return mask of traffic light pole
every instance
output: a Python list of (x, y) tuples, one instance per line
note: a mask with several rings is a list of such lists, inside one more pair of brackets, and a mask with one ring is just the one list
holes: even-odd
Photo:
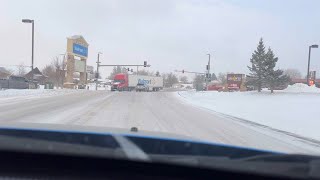
[(205, 75), (206, 73), (195, 72), (189, 71), (184, 71), (186, 70), (180, 71), (176, 70), (175, 72), (187, 73), (194, 74), (198, 74)]
[(96, 77), (96, 86), (95, 88), (97, 91), (98, 87), (98, 82), (99, 74), (99, 70), (100, 64), (99, 66), (100, 62), (99, 60), (100, 54), (101, 53), (98, 53), (97, 64), (97, 69), (96, 74), (97, 72)]
[(117, 65), (99, 65), (99, 67), (110, 66), (136, 66), (143, 67), (141, 66), (146, 67), (151, 67), (151, 65), (132, 65), (122, 64), (124, 65), (119, 64)]

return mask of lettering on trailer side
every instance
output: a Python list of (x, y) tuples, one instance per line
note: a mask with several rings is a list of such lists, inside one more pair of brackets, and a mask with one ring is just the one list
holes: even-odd
[(151, 80), (139, 79), (138, 80), (138, 84), (151, 84)]

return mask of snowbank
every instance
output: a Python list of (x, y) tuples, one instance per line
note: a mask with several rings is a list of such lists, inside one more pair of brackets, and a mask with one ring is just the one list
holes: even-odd
[(9, 89), (7, 90), (0, 90), (0, 100), (6, 99), (9, 98), (16, 98), (23, 97), (24, 99), (29, 98), (39, 98), (43, 97), (59, 95), (80, 92), (79, 90), (69, 89)]
[(292, 85), (287, 88), (281, 92), (285, 92), (300, 93), (320, 93), (320, 88), (318, 88), (314, 86), (309, 86), (305, 84), (301, 83), (297, 83), (297, 84)]
[[(320, 119), (319, 115), (320, 97), (319, 90), (314, 87), (306, 87), (300, 84), (297, 84), (289, 87), (285, 90), (271, 94), (268, 92), (257, 93), (259, 92), (217, 92), (213, 91), (209, 92), (193, 92), (189, 91), (185, 92), (177, 92), (176, 95), (183, 99), (188, 103), (215, 111), (221, 113), (244, 119), (272, 127), (278, 129), (304, 136), (320, 140)], [(313, 92), (311, 93), (300, 93), (302, 92)]]

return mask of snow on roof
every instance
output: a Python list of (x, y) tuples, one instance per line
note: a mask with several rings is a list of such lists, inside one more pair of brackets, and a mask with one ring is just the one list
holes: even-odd
[(74, 35), (67, 38), (70, 39), (74, 39), (72, 40), (77, 39), (81, 39), (88, 45), (89, 45), (82, 35)]
[(74, 35), (70, 37), (67, 38), (71, 39), (75, 39), (84, 38), (80, 35)]
[(8, 74), (12, 74), (5, 68), (3, 67), (0, 67), (0, 72)]

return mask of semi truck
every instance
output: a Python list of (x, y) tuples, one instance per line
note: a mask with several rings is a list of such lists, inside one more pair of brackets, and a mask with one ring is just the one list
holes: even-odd
[(163, 87), (163, 78), (159, 76), (151, 76), (137, 75), (133, 75), (121, 73), (115, 75), (113, 81), (111, 88), (111, 91), (116, 91), (114, 90), (123, 91), (131, 91), (137, 88), (138, 83), (139, 85), (143, 84), (146, 86), (145, 91), (158, 91), (162, 89)]

